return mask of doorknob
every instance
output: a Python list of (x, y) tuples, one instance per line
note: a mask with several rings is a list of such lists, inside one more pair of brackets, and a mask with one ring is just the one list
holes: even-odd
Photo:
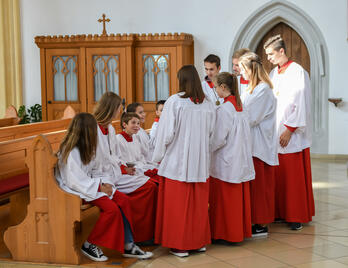
[(53, 102), (49, 100), (47, 103), (50, 104)]

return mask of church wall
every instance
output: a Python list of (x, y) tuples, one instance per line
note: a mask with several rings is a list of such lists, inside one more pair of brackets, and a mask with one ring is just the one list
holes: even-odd
[[(202, 61), (207, 54), (214, 53), (220, 56), (222, 60), (222, 70), (229, 70), (228, 59), (231, 46), (235, 36), (245, 19), (249, 17), (251, 13), (270, 1), (262, 0), (222, 0), (214, 2), (203, 0), (181, 0), (173, 1), (149, 0), (145, 1), (139, 0), (126, 1), (118, 0), (55, 0), (21, 0), (21, 14), (22, 24), (24, 100), (27, 105), (41, 102), (41, 90), (39, 49), (34, 42), (34, 37), (38, 35), (81, 34), (101, 34), (102, 28), (96, 21), (104, 13), (112, 20), (107, 26), (108, 33), (138, 33), (185, 32), (193, 34), (195, 39), (195, 64), (202, 78), (204, 74)], [(321, 30), (327, 44), (329, 53), (329, 97), (341, 97), (348, 101), (348, 91), (346, 79), (348, 73), (346, 65), (348, 59), (347, 22), (347, 5), (346, 0), (325, 1), (321, 0), (288, 0), (310, 15)], [(329, 104), (329, 154), (348, 154), (348, 144), (346, 137), (348, 130), (348, 104), (343, 103), (341, 107), (337, 108)], [(248, 6), (243, 10), (243, 5)]]

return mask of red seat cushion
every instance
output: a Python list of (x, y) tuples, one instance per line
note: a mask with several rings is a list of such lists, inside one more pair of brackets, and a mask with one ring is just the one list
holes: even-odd
[(0, 181), (0, 195), (4, 194), (20, 189), (24, 187), (29, 186), (29, 173), (24, 173), (26, 174), (22, 174), (8, 178), (1, 180)]

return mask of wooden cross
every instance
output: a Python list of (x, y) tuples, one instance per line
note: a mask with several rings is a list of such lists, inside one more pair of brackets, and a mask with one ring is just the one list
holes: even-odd
[(106, 15), (104, 14), (102, 14), (102, 19), (98, 19), (98, 22), (101, 22), (99, 23), (103, 22), (103, 30), (102, 35), (105, 36), (107, 35), (105, 22), (109, 22), (112, 21), (108, 18), (109, 19), (105, 19)]

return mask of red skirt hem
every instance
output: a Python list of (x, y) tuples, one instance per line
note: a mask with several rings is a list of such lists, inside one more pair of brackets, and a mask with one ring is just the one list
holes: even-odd
[(183, 250), (189, 250), (198, 249), (210, 243), (211, 241), (209, 220), (208, 211), (209, 183), (190, 183), (182, 182), (162, 177), (160, 177), (159, 187), (157, 211), (155, 237), (155, 242), (165, 247)]
[(252, 235), (251, 230), (251, 219), (250, 196), (249, 182), (245, 182), (238, 184), (230, 183), (222, 181), (216, 178), (210, 177), (209, 213), (211, 228), (211, 235), (213, 239), (222, 239), (231, 242), (240, 242)]

